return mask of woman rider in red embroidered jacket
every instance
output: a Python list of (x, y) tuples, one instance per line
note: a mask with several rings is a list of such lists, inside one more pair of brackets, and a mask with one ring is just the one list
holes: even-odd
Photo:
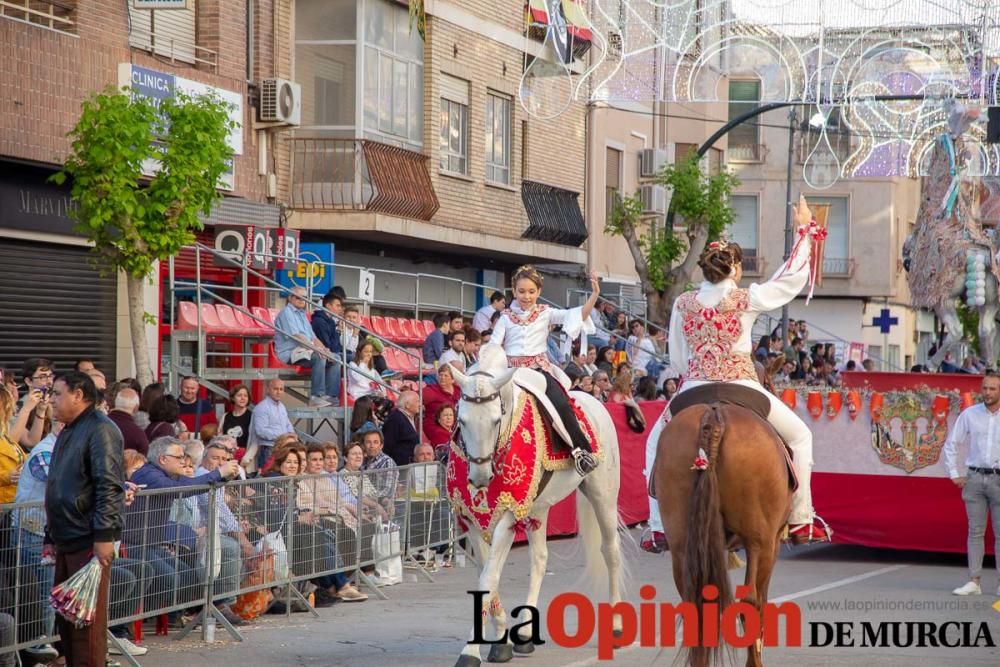
[(823, 541), (829, 539), (825, 527), (816, 524), (811, 496), (812, 436), (808, 427), (792, 410), (760, 384), (751, 354), (752, 350), (751, 329), (759, 313), (774, 310), (793, 300), (801, 291), (810, 278), (810, 252), (813, 239), (822, 237), (825, 230), (817, 227), (803, 196), (794, 212), (799, 238), (788, 260), (768, 282), (751, 284), (748, 289), (738, 288), (738, 282), (742, 276), (742, 251), (736, 243), (715, 242), (706, 248), (698, 262), (706, 279), (700, 286), (679, 296), (673, 305), (669, 330), (669, 358), (674, 369), (685, 377), (679, 393), (705, 383), (730, 382), (754, 388), (768, 397), (771, 407), (768, 420), (792, 450), (799, 486), (793, 497), (789, 520), (791, 536), (797, 541)]

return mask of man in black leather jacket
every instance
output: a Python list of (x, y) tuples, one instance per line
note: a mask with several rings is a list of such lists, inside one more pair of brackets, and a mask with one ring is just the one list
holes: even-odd
[(114, 557), (114, 542), (121, 539), (125, 496), (122, 435), (113, 422), (95, 408), (99, 394), (93, 381), (87, 374), (73, 372), (57, 377), (52, 392), (54, 418), (66, 424), (55, 443), (46, 487), (45, 506), (47, 517), (46, 544), (54, 545), (56, 562), (54, 584), (59, 584), (87, 565), (93, 555), (98, 559), (104, 571), (97, 599), (97, 616), (91, 626), (80, 628), (57, 614), (57, 629), (60, 634), (67, 665), (88, 667), (105, 665), (107, 648), (107, 613), (111, 563)]

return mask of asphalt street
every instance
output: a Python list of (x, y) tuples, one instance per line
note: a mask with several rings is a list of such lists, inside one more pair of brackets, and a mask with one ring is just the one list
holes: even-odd
[[(765, 648), (764, 664), (785, 666), (838, 665), (930, 665), (1000, 666), (1000, 648), (984, 646), (983, 622), (994, 644), (1000, 644), (1000, 613), (992, 608), (998, 583), (992, 558), (987, 558), (982, 596), (957, 598), (950, 591), (966, 581), (965, 557), (828, 545), (783, 549), (771, 588), (771, 601), (793, 601), (801, 607), (803, 647)], [(219, 628), (214, 644), (205, 644), (196, 634), (183, 641), (148, 635), (144, 644), (151, 649), (140, 661), (145, 667), (163, 667), (194, 664), (231, 665), (349, 665), (353, 667), (382, 667), (389, 664), (424, 667), (453, 665), (471, 629), (472, 597), (465, 592), (476, 587), (476, 573), (470, 562), (468, 567), (444, 569), (433, 575), (435, 583), (418, 582), (409, 570), (403, 584), (383, 589), (390, 600), (337, 605), (319, 610), (319, 620), (306, 614), (270, 616), (242, 628), (246, 641), (234, 642)], [(979, 647), (864, 646), (863, 622), (891, 622), (968, 623), (973, 640), (979, 635)], [(582, 555), (574, 538), (551, 541), (549, 565), (542, 593), (542, 607), (556, 594), (571, 590), (579, 575)], [(653, 555), (635, 550), (632, 560), (633, 578), (627, 597), (639, 604), (639, 586), (654, 584), (658, 602), (678, 601), (670, 574), (669, 554)], [(574, 667), (599, 664), (596, 639), (581, 648), (566, 649), (547, 642), (530, 657), (515, 656), (514, 664)], [(523, 602), (527, 587), (528, 553), (526, 545), (513, 548), (502, 579), (501, 591), (508, 610)], [(676, 656), (676, 648), (647, 648), (632, 644), (616, 651), (612, 665), (670, 665)], [(813, 624), (822, 636), (837, 623), (850, 624), (854, 647), (808, 646)], [(962, 632), (955, 625), (946, 633), (950, 643), (961, 638)], [(736, 662), (741, 665), (746, 657), (740, 651)], [(733, 571), (737, 581), (742, 581), (742, 571)], [(892, 626), (886, 626), (883, 636), (890, 637)], [(898, 642), (906, 643), (905, 631)]]

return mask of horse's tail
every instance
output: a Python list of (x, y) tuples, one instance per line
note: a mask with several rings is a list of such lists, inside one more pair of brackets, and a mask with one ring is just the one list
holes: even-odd
[[(707, 452), (708, 463), (706, 468), (696, 470), (689, 508), (682, 580), (684, 600), (693, 602), (698, 608), (698, 630), (705, 627), (705, 602), (714, 603), (712, 614), (717, 616), (715, 626), (720, 628), (722, 611), (732, 600), (732, 592), (727, 569), (727, 551), (721, 506), (717, 468), (720, 447), (726, 426), (719, 404), (711, 404), (703, 413), (699, 427), (698, 448)], [(724, 644), (720, 640), (715, 647), (698, 646), (690, 648), (690, 664), (699, 667), (718, 663), (722, 658)], [(704, 588), (710, 585), (717, 588), (718, 596), (706, 601)]]

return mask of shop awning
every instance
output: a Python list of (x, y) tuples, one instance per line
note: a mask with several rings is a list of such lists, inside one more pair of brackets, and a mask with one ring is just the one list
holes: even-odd
[(579, 193), (537, 182), (524, 180), (521, 189), (523, 203), (529, 219), (529, 225), (521, 237), (575, 247), (579, 247), (587, 240), (588, 232), (578, 201)]
[[(583, 5), (585, 0), (561, 0), (560, 6), (569, 34), (579, 40), (592, 41), (592, 34), (585, 13)], [(529, 0), (527, 6), (529, 17), (529, 23), (549, 25), (549, 13), (547, 9), (547, 0)], [(553, 0), (552, 5), (556, 7), (556, 2)]]

